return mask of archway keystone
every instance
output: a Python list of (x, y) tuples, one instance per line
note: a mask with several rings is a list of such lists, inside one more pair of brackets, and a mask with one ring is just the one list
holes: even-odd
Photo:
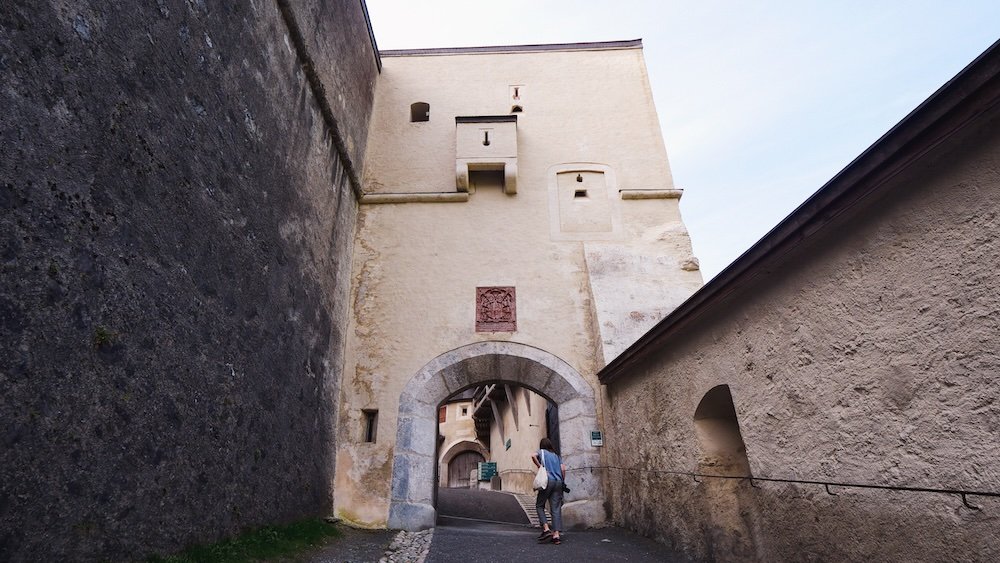
[[(434, 527), (437, 515), (433, 503), (438, 404), (454, 394), (470, 387), (490, 383), (508, 383), (522, 385), (544, 396), (559, 405), (560, 438), (563, 461), (569, 468), (599, 466), (599, 454), (589, 443), (589, 432), (597, 427), (594, 390), (568, 363), (545, 351), (519, 343), (490, 341), (467, 345), (440, 355), (429, 362), (410, 379), (400, 396), (388, 524), (390, 528), (414, 531)], [(597, 476), (588, 471), (570, 474), (572, 492), (567, 495), (563, 510), (566, 526), (572, 528), (593, 526), (606, 521), (601, 483)]]

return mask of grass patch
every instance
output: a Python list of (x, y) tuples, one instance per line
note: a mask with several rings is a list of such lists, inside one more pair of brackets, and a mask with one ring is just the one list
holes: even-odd
[(321, 519), (310, 519), (282, 526), (270, 526), (244, 532), (237, 536), (211, 545), (191, 546), (181, 553), (167, 557), (153, 556), (148, 559), (148, 563), (244, 563), (291, 555), (322, 545), (330, 538), (341, 535), (335, 526)]
[(95, 330), (93, 336), (93, 343), (96, 349), (113, 344), (115, 334), (104, 326), (98, 326)]

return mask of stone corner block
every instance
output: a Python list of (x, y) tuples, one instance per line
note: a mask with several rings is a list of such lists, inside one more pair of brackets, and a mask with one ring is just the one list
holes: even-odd
[(395, 449), (397, 453), (409, 452), (433, 458), (435, 452), (436, 436), (437, 432), (436, 419), (429, 415), (425, 416), (410, 416), (401, 416), (397, 422), (397, 428)]
[(589, 400), (579, 397), (563, 403), (558, 404), (558, 413), (560, 422), (567, 421), (584, 414), (594, 416), (596, 409), (593, 400)]
[(416, 503), (398, 503), (394, 502), (390, 507), (390, 511), (387, 526), (390, 529), (404, 530), (410, 532), (414, 532), (426, 530), (434, 527), (436, 520), (436, 511), (433, 506), (428, 504)]
[(587, 499), (568, 503), (563, 506), (562, 511), (564, 526), (567, 530), (580, 530), (597, 527), (604, 525), (607, 521), (607, 516), (602, 499)]
[(431, 477), (434, 473), (436, 462), (433, 458), (424, 456), (405, 453), (399, 453), (394, 458), (391, 488), (391, 498), (393, 502), (428, 503), (433, 503), (433, 483)]

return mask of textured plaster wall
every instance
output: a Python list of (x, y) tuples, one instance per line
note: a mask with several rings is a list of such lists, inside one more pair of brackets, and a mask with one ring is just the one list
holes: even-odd
[[(619, 190), (666, 190), (675, 189), (640, 48), (607, 50), (434, 56), (385, 57), (365, 175), (365, 189), (375, 193), (456, 192), (454, 174), (456, 135), (454, 116), (509, 114), (512, 106), (511, 87), (518, 84), (522, 112), (517, 113), (519, 190), (526, 188), (536, 193), (543, 185), (550, 195), (546, 208), (540, 201), (532, 209), (549, 211), (550, 240), (580, 241), (591, 285), (604, 362), (610, 361), (700, 286), (702, 279), (676, 199), (621, 201)], [(565, 170), (574, 178), (580, 170), (604, 171), (608, 200), (572, 201), (578, 212), (561, 205), (556, 178)], [(430, 121), (415, 123), (408, 122), (411, 102), (430, 103)], [(595, 207), (612, 210), (597, 213), (601, 220), (594, 220)], [(572, 226), (591, 224), (594, 230)], [(610, 232), (604, 224), (609, 221), (615, 226)], [(627, 288), (622, 290), (622, 279), (629, 279)]]
[[(565, 162), (594, 162), (614, 165), (622, 187), (634, 189), (674, 187), (640, 48), (609, 50), (466, 54), (438, 56), (383, 57), (383, 69), (376, 98), (365, 177), (366, 192), (430, 192), (455, 191), (455, 116), (509, 115), (512, 103), (508, 85), (520, 84), (522, 112), (517, 114), (519, 163), (523, 166), (526, 156), (546, 162), (545, 166)], [(426, 122), (410, 123), (410, 105), (417, 101), (430, 104), (430, 119)]]
[(655, 469), (695, 470), (700, 455), (692, 418), (702, 396), (716, 384), (729, 384), (754, 476), (978, 490), (1000, 492), (1000, 432), (996, 377), (1000, 362), (996, 341), (1000, 327), (998, 214), (1000, 209), (1000, 123), (995, 113), (935, 150), (892, 181), (888, 195), (836, 223), (780, 261), (761, 268), (756, 282), (721, 302), (633, 372), (613, 381), (607, 389), (610, 465), (639, 471), (608, 470), (615, 521), (657, 538), (693, 560), (991, 561), (1000, 557), (1000, 499), (969, 497), (982, 511), (968, 510), (958, 496), (835, 488), (831, 497), (820, 486), (733, 482), (656, 474)]
[[(8, 2), (0, 12), (0, 323), (0, 560), (120, 560), (176, 550), (191, 542), (211, 541), (245, 527), (327, 513), (331, 498), (334, 398), (340, 370), (356, 206), (275, 1), (216, 3), (159, 0), (155, 2)], [(346, 1), (295, 3), (302, 12), (350, 23), (351, 29), (318, 24), (312, 59), (336, 72), (327, 90), (336, 97), (350, 143), (363, 147), (376, 63), (366, 32), (350, 35), (364, 20), (360, 3)]]
[[(690, 246), (674, 200), (619, 201), (617, 188), (673, 188), (640, 49), (536, 53), (384, 57), (366, 155), (365, 190), (380, 193), (456, 191), (455, 116), (509, 114), (509, 85), (523, 84), (523, 112), (518, 114), (518, 194), (505, 195), (499, 185), (480, 184), (464, 203), (362, 205), (354, 257), (351, 322), (340, 413), (335, 505), (338, 516), (366, 526), (386, 526), (393, 482), (393, 460), (400, 395), (405, 385), (427, 362), (441, 354), (472, 343), (495, 340), (525, 343), (562, 359), (583, 376), (593, 390), (598, 389), (595, 373), (604, 363), (601, 325), (629, 317), (632, 311), (661, 306), (677, 285), (691, 292), (702, 282), (698, 273), (681, 269), (680, 262), (690, 257)], [(613, 195), (623, 228), (610, 240), (605, 233), (574, 233), (575, 238), (553, 237), (549, 187), (559, 164), (596, 162), (617, 174)], [(592, 285), (589, 239), (597, 239), (620, 254), (642, 237), (648, 264), (665, 263), (652, 294), (619, 307), (601, 306), (636, 294), (607, 283)], [(516, 286), (518, 331), (511, 333), (475, 333), (475, 288), (479, 286)], [(379, 409), (379, 433), (376, 444), (359, 442), (363, 409)], [(430, 121), (410, 123), (411, 102), (430, 103)], [(621, 267), (614, 272), (623, 284), (649, 272)], [(497, 374), (497, 378), (515, 379), (516, 374)], [(446, 397), (422, 397), (435, 403)]]

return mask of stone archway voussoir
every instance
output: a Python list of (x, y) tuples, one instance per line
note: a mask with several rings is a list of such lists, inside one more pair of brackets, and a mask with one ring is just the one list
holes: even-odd
[(410, 400), (414, 400), (424, 403), (435, 405), (438, 403), (437, 397), (447, 396), (448, 392), (448, 388), (440, 375), (439, 371), (430, 371), (426, 366), (410, 380), (405, 387), (400, 399), (402, 403), (404, 397)]
[(580, 416), (592, 415), (594, 411), (594, 405), (593, 401), (589, 401), (581, 397), (580, 397), (559, 403), (559, 418), (561, 423), (574, 419)]

